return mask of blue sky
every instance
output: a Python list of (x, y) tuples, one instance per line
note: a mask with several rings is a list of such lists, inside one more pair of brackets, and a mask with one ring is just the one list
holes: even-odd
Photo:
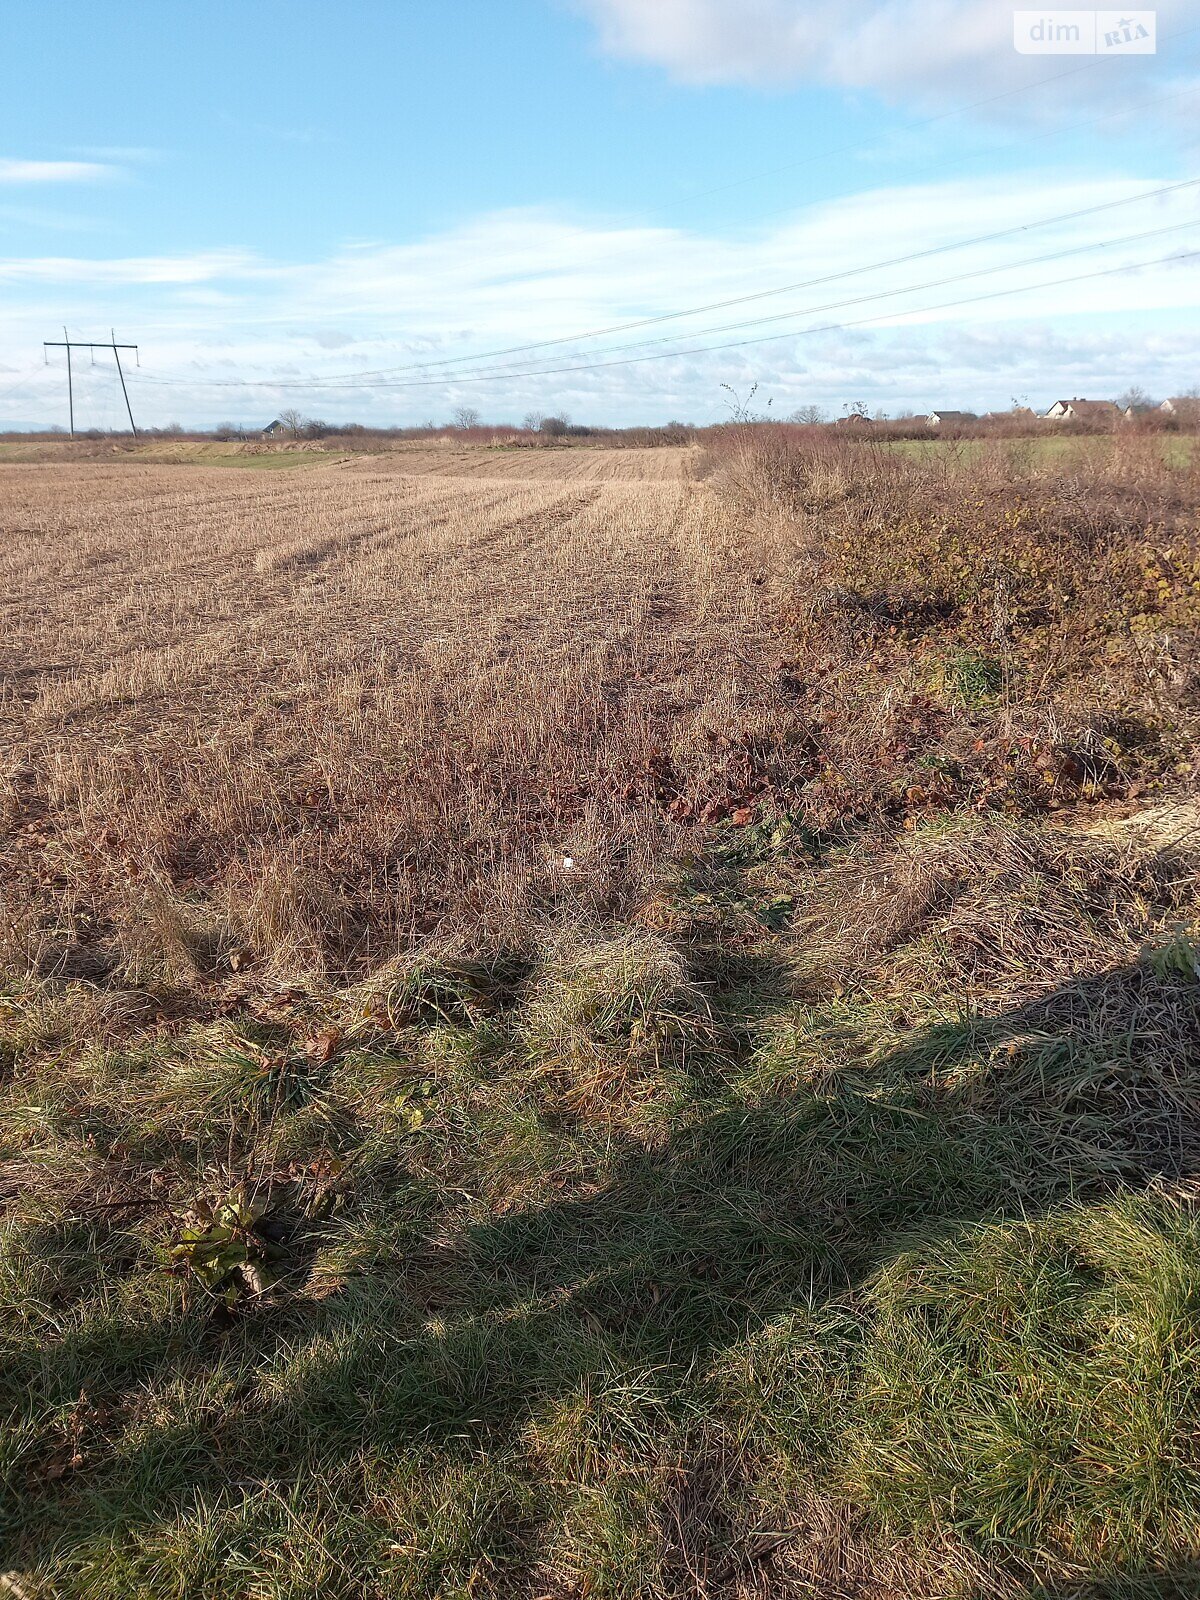
[[(264, 420), (287, 404), (333, 420), (421, 421), (466, 403), (495, 419), (554, 409), (606, 423), (721, 416), (725, 383), (758, 389), (778, 413), (812, 402), (835, 414), (851, 400), (890, 411), (1112, 393), (1135, 381), (1162, 395), (1200, 384), (1200, 258), (1167, 260), (1200, 246), (1200, 187), (1113, 205), (1200, 174), (1200, 13), (1182, 0), (1158, 7), (1158, 54), (1115, 59), (1017, 54), (1010, 9), (987, 0), (563, 0), (351, 0), (345, 5), (210, 0), (204, 7), (71, 0), (52, 8), (9, 0), (0, 70), (0, 422), (63, 421), (63, 372), (38, 366), (44, 337), (117, 335), (142, 347), (130, 390), (146, 423)], [(497, 360), (488, 353), (821, 278), (828, 282), (760, 302)], [(117, 423), (121, 403), (110, 361), (80, 372), (80, 425)], [(1023, 225), (1098, 206), (1109, 208), (1017, 233)], [(873, 265), (930, 248), (941, 253), (912, 264)], [(729, 325), (769, 314), (780, 321), (742, 330)], [(1006, 229), (1003, 240), (947, 248)], [(742, 349), (703, 348), (755, 337)]]

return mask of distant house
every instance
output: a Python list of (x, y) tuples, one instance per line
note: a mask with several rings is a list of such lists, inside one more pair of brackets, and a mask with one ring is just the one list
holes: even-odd
[(1004, 411), (990, 411), (984, 414), (980, 420), (984, 422), (994, 422), (1003, 421), (1025, 423), (1037, 420), (1037, 414), (1031, 408), (1022, 406), (1014, 406)]
[(1200, 397), (1175, 397), (1164, 400), (1158, 409), (1164, 415), (1181, 421), (1200, 422)]
[(262, 429), (262, 437), (269, 438), (285, 433), (287, 430), (285, 425), (278, 417)]
[(870, 426), (871, 419), (864, 414), (855, 411), (835, 419), (835, 425), (842, 426), (852, 425), (863, 426)]
[(925, 419), (926, 423), (931, 426), (953, 425), (970, 422), (977, 420), (976, 414), (964, 411), (952, 410), (942, 410), (929, 413)]
[(1093, 422), (1114, 421), (1120, 418), (1122, 413), (1115, 403), (1110, 401), (1091, 401), (1077, 397), (1072, 399), (1056, 401), (1043, 416), (1047, 420), (1060, 420)]

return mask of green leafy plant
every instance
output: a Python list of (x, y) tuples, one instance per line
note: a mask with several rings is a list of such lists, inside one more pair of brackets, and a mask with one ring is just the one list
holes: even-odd
[(793, 853), (800, 853), (815, 862), (820, 860), (822, 848), (819, 836), (803, 823), (799, 815), (791, 812), (770, 813), (742, 826), (726, 824), (721, 827), (713, 852), (717, 860), (728, 866), (750, 865)]
[(266, 1210), (260, 1200), (249, 1196), (241, 1187), (222, 1197), (197, 1199), (179, 1220), (176, 1236), (168, 1249), (173, 1269), (187, 1272), (207, 1290), (220, 1294), (231, 1304), (246, 1294), (261, 1294), (273, 1281), (267, 1265), (268, 1245), (256, 1229)]
[(418, 1131), (426, 1122), (430, 1105), (436, 1091), (436, 1086), (432, 1080), (426, 1080), (406, 1087), (397, 1094), (393, 1103), (395, 1112), (399, 1120), (412, 1132)]
[(969, 707), (981, 705), (997, 698), (1003, 690), (1005, 677), (1003, 664), (999, 659), (964, 649), (944, 664), (943, 679), (947, 692), (959, 703)]
[(1177, 930), (1170, 940), (1145, 952), (1144, 959), (1155, 975), (1161, 978), (1182, 977), (1193, 979), (1200, 978), (1200, 939), (1195, 928), (1185, 927)]

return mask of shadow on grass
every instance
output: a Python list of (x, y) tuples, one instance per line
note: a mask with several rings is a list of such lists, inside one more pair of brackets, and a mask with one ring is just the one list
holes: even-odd
[(1079, 1584), (1066, 1587), (1048, 1587), (1036, 1586), (1029, 1591), (1027, 1600), (1194, 1600), (1200, 1593), (1200, 1564), (1189, 1564), (1179, 1566), (1110, 1572), (1100, 1577), (1084, 1579)]
[[(103, 1367), (97, 1346), (19, 1358), (27, 1415), (49, 1414), (86, 1387), (90, 1402), (124, 1403), (169, 1384), (172, 1400), (143, 1405), (106, 1453), (56, 1482), (18, 1486), (11, 1566), (66, 1574), (130, 1534), (167, 1524), (198, 1503), (314, 1479), (345, 1483), (366, 1472), (420, 1480), (497, 1465), (497, 1483), (475, 1491), (470, 1526), (437, 1525), (437, 1491), (429, 1491), (427, 1577), (395, 1592), (436, 1592), (449, 1574), (484, 1558), (515, 1594), (533, 1569), (545, 1524), (575, 1478), (612, 1490), (608, 1467), (634, 1460), (688, 1463), (672, 1503), (680, 1532), (666, 1541), (659, 1586), (684, 1592), (695, 1561), (721, 1569), (728, 1467), (719, 1489), (706, 1489), (702, 1414), (729, 1402), (713, 1372), (736, 1346), (788, 1315), (819, 1329), (840, 1316), (843, 1376), (869, 1319), (861, 1290), (877, 1270), (913, 1250), (937, 1261), (976, 1223), (1044, 1217), (1058, 1207), (1194, 1177), (1200, 1152), (1200, 1015), (1195, 984), (1130, 968), (1100, 974), (998, 1018), (922, 1030), (885, 1057), (804, 1083), (803, 1063), (781, 1056), (753, 1090), (710, 1101), (658, 1151), (630, 1146), (595, 1191), (519, 1211), (347, 1283), (328, 1299), (261, 1311), (223, 1332), (187, 1319), (129, 1329)], [(853, 1382), (811, 1399), (796, 1375), (775, 1435), (816, 1459), (833, 1444)], [(1172, 1594), (1148, 1569), (1064, 1594)], [(371, 1571), (390, 1535), (366, 1519), (364, 1564)], [(969, 1483), (955, 1515), (959, 1529), (971, 1525)], [(1039, 1550), (1020, 1551), (1023, 1569), (1037, 1571)], [(631, 1518), (650, 1515), (635, 1494)]]

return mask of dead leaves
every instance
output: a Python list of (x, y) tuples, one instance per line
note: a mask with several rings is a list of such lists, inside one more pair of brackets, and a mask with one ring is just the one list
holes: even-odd
[(58, 1437), (48, 1453), (31, 1465), (29, 1476), (32, 1482), (38, 1484), (56, 1483), (87, 1464), (93, 1447), (90, 1436), (107, 1425), (111, 1417), (111, 1408), (104, 1403), (92, 1404), (85, 1389), (81, 1390), (78, 1398), (57, 1429)]
[(173, 1240), (169, 1246), (169, 1272), (183, 1272), (208, 1291), (221, 1296), (229, 1306), (246, 1296), (262, 1296), (274, 1281), (267, 1262), (270, 1247), (258, 1228), (265, 1215), (265, 1203), (241, 1186), (226, 1195), (210, 1198), (199, 1197), (176, 1221)]
[(322, 1029), (306, 1041), (304, 1047), (306, 1056), (312, 1061), (322, 1064), (328, 1064), (337, 1053), (343, 1041), (343, 1034), (339, 1028), (330, 1026)]
[(705, 825), (727, 821), (737, 827), (752, 823), (762, 802), (772, 793), (773, 784), (769, 761), (779, 753), (772, 747), (766, 747), (747, 731), (735, 738), (709, 730), (705, 735), (714, 759), (708, 770), (688, 779), (664, 753), (654, 750), (620, 792), (622, 800), (651, 804), (663, 814), (681, 823)]

